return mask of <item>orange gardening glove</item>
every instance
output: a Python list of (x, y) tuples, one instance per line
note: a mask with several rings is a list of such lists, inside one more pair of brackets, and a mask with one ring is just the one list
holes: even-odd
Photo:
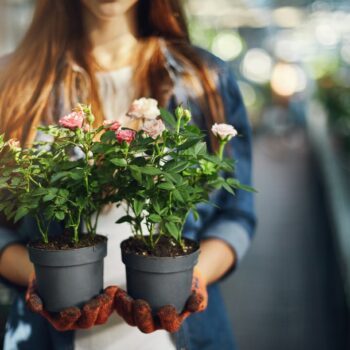
[(115, 305), (117, 313), (131, 326), (136, 326), (144, 333), (150, 333), (160, 329), (164, 329), (172, 333), (178, 331), (183, 321), (190, 315), (195, 312), (200, 312), (206, 309), (208, 301), (208, 297), (206, 287), (206, 283), (199, 270), (195, 269), (193, 275), (192, 290), (192, 294), (187, 301), (185, 310), (181, 314), (177, 314), (175, 307), (171, 305), (165, 305), (158, 311), (156, 317), (152, 316), (152, 312), (148, 303), (143, 300), (134, 300), (124, 291), (120, 289), (116, 292), (115, 299)]
[(108, 319), (114, 310), (114, 297), (119, 287), (113, 286), (109, 287), (104, 290), (103, 293), (87, 302), (81, 309), (77, 307), (71, 307), (63, 310), (57, 313), (51, 313), (45, 310), (41, 299), (35, 290), (35, 276), (33, 274), (30, 280), (25, 299), (27, 305), (31, 311), (38, 313), (48, 320), (57, 331), (64, 331), (90, 328), (95, 325), (104, 324)]

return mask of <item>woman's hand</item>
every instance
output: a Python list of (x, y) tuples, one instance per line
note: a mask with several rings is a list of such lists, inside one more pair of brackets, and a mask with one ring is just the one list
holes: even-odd
[(187, 317), (193, 313), (203, 311), (207, 306), (208, 299), (205, 280), (198, 269), (194, 269), (192, 288), (192, 293), (187, 302), (186, 309), (178, 315), (173, 305), (166, 305), (159, 310), (156, 317), (153, 316), (149, 304), (143, 300), (134, 300), (123, 290), (116, 286), (111, 286), (105, 289), (103, 293), (86, 303), (82, 308), (72, 307), (63, 310), (58, 313), (51, 313), (45, 310), (41, 299), (35, 289), (35, 275), (31, 277), (26, 295), (26, 303), (30, 310), (39, 314), (48, 320), (57, 331), (64, 331), (90, 328), (96, 325), (104, 324), (115, 309), (120, 316), (131, 326), (137, 326), (143, 333), (150, 333), (160, 329), (166, 330), (169, 332), (175, 332), (180, 328), (182, 323)]
[(26, 303), (30, 310), (40, 314), (50, 322), (57, 331), (64, 331), (90, 328), (95, 325), (104, 324), (108, 319), (114, 310), (114, 299), (119, 287), (112, 286), (105, 289), (103, 293), (86, 303), (81, 309), (77, 307), (71, 307), (63, 310), (58, 313), (51, 313), (45, 310), (41, 299), (35, 290), (35, 277), (34, 273), (30, 280), (26, 295)]
[(199, 270), (195, 269), (193, 274), (192, 293), (187, 302), (185, 311), (178, 315), (173, 305), (167, 305), (161, 308), (157, 313), (157, 317), (153, 316), (149, 304), (143, 300), (134, 300), (124, 291), (120, 289), (115, 293), (115, 307), (118, 314), (131, 326), (136, 326), (144, 333), (150, 333), (160, 329), (163, 329), (172, 333), (178, 331), (183, 321), (190, 315), (195, 312), (203, 311), (207, 306), (208, 298), (205, 280)]

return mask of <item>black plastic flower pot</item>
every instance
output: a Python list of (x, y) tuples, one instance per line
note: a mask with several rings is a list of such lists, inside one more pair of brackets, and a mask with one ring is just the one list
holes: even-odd
[(28, 245), (30, 259), (33, 263), (35, 268), (37, 292), (42, 299), (46, 310), (52, 312), (58, 312), (65, 308), (75, 306), (80, 307), (87, 301), (101, 293), (103, 289), (103, 275), (104, 259), (107, 254), (107, 239), (105, 236), (102, 241), (93, 246), (73, 249), (59, 250), (53, 250), (39, 249)]
[(159, 257), (139, 255), (131, 253), (126, 253), (123, 248), (123, 241), (121, 244), (122, 256), (122, 260), (126, 267), (127, 292), (133, 299), (142, 299), (147, 301), (150, 305), (154, 314), (163, 306), (168, 305), (173, 305), (176, 309), (178, 313), (182, 312), (191, 293), (193, 269), (198, 260), (199, 252), (199, 248), (190, 254), (176, 257)]

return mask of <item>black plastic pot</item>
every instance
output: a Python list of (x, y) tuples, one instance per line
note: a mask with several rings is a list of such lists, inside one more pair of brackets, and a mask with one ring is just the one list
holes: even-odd
[(75, 249), (63, 250), (48, 250), (35, 248), (28, 245), (30, 260), (34, 263), (36, 278), (36, 286), (38, 293), (43, 300), (45, 309), (51, 312), (57, 312), (65, 308), (73, 306), (81, 307), (84, 303), (100, 293), (103, 289), (103, 274), (104, 258), (107, 254), (107, 238), (94, 246)]
[(123, 242), (121, 243), (122, 255), (122, 260), (126, 267), (127, 290), (129, 295), (135, 299), (143, 299), (149, 303), (154, 313), (161, 307), (165, 305), (173, 305), (179, 313), (183, 311), (187, 300), (191, 294), (193, 269), (198, 260), (199, 252), (199, 248), (191, 254), (175, 257), (159, 257), (145, 256), (127, 253), (123, 251)]

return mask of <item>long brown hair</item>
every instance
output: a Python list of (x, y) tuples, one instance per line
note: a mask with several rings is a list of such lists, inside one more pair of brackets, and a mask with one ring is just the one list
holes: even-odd
[[(7, 138), (12, 137), (18, 138), (24, 144), (30, 144), (35, 134), (35, 128), (39, 123), (52, 122), (52, 116), (55, 112), (55, 94), (59, 86), (63, 86), (64, 102), (71, 108), (77, 99), (84, 103), (91, 103), (99, 124), (103, 117), (102, 108), (98, 92), (98, 85), (95, 77), (96, 65), (92, 57), (90, 45), (84, 32), (80, 0), (37, 0), (37, 4), (32, 22), (24, 38), (0, 73), (0, 133), (5, 133)], [(165, 107), (173, 90), (173, 84), (167, 68), (168, 63), (164, 53), (164, 48), (169, 51), (178, 63), (183, 67), (182, 80), (188, 91), (195, 91), (208, 126), (214, 122), (224, 122), (223, 102), (215, 87), (215, 73), (205, 64), (191, 45), (182, 7), (179, 0), (139, 0), (137, 4), (137, 28), (142, 49), (137, 61), (134, 77), (136, 97), (145, 96), (156, 98)], [(77, 91), (83, 92), (82, 96), (76, 96)], [(213, 148), (218, 147), (213, 138)], [(80, 67), (81, 71), (73, 68), (74, 65)]]

